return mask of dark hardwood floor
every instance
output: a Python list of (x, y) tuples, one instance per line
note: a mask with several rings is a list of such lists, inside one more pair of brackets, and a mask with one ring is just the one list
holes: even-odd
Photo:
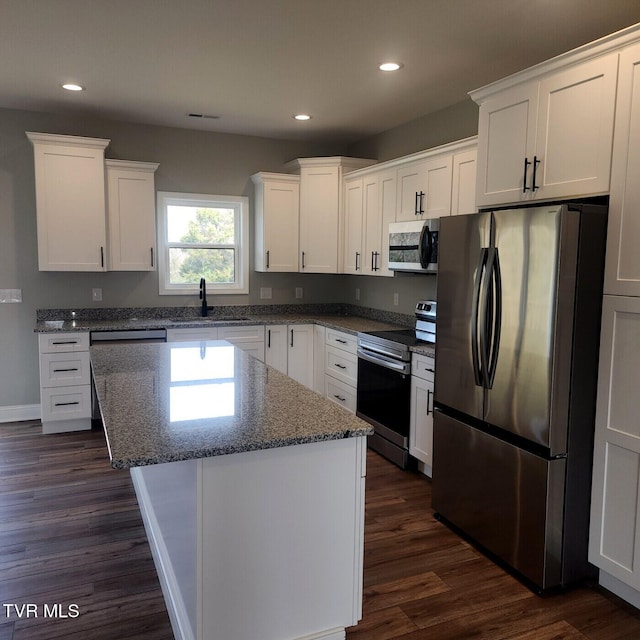
[[(173, 636), (128, 472), (111, 470), (102, 431), (41, 436), (39, 423), (0, 424), (0, 605), (0, 640), (46, 640), (59, 638), (102, 640), (128, 639), (165, 640)], [(582, 587), (551, 597), (539, 598), (434, 519), (430, 507), (430, 483), (424, 476), (403, 472), (370, 451), (368, 459), (366, 506), (364, 619), (347, 633), (348, 640), (444, 640), (462, 638), (501, 640), (630, 640), (640, 638), (640, 612), (597, 589)], [(78, 617), (43, 618), (45, 603), (51, 608), (57, 603), (61, 613), (72, 616), (78, 606)], [(19, 617), (12, 605), (30, 605), (39, 616)]]

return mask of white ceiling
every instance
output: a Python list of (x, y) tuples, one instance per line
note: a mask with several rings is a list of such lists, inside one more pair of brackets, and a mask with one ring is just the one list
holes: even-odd
[[(120, 120), (281, 138), (338, 140), (348, 143), (391, 128), (465, 99), (468, 91), (624, 27), (640, 21), (640, 0), (0, 0), (0, 107), (89, 114)], [(376, 66), (387, 59), (402, 61), (404, 68), (395, 74), (381, 73)], [(87, 87), (81, 95), (62, 91), (60, 84), (72, 81)], [(292, 115), (303, 111), (314, 115), (308, 123), (294, 122)], [(190, 112), (220, 116), (217, 120), (189, 119)]]

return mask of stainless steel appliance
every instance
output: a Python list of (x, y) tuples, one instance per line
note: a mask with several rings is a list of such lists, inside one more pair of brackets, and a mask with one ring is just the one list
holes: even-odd
[(433, 508), (443, 518), (541, 590), (583, 579), (588, 575), (587, 548), (597, 363), (606, 225), (606, 206), (564, 203), (443, 218), (440, 231), (441, 260), (437, 287), (438, 309), (438, 335), (436, 355), (433, 475)]
[(438, 240), (440, 219), (428, 219), (414, 221), (394, 223), (389, 223), (389, 251), (388, 266), (390, 270), (433, 273), (437, 272), (438, 265), (439, 244)]
[[(358, 334), (358, 364), (357, 415), (374, 426), (374, 434), (367, 439), (369, 446), (402, 468), (408, 468), (410, 460), (408, 450), (410, 422), (411, 346), (435, 341), (435, 302), (419, 301), (416, 306), (416, 329), (364, 332)], [(417, 329), (419, 322), (425, 323), (423, 329)]]

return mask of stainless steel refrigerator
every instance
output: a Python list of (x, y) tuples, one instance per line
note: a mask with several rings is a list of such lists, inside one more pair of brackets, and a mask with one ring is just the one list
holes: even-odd
[(588, 577), (587, 548), (595, 400), (606, 225), (606, 205), (564, 203), (495, 211), (441, 219), (439, 257), (433, 465), (432, 504), (439, 517), (513, 569), (539, 591)]

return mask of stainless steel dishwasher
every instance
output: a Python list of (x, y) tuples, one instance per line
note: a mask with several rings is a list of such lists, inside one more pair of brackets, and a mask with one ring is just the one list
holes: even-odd
[[(150, 328), (141, 328), (137, 329), (115, 330), (99, 330), (90, 332), (90, 345), (101, 344), (99, 345), (118, 344), (167, 342), (167, 336), (166, 329)], [(94, 383), (93, 376), (91, 377), (92, 411), (92, 420), (101, 420), (101, 416)]]

